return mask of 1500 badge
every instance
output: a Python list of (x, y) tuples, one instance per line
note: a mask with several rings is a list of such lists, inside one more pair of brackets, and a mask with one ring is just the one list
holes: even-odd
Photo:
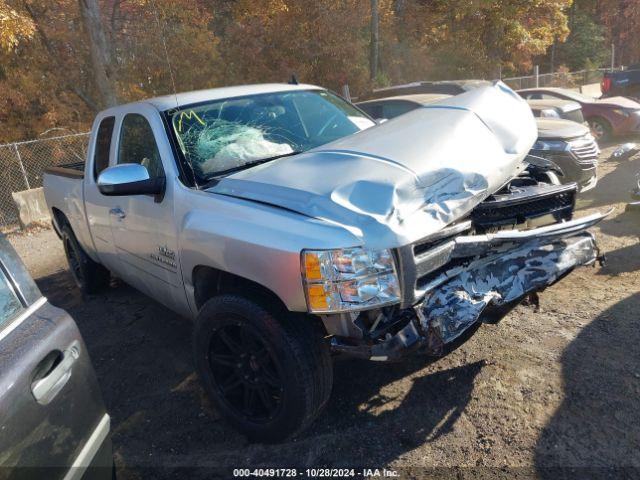
[(177, 265), (175, 261), (175, 252), (167, 247), (165, 246), (157, 246), (157, 253), (151, 253), (150, 258), (155, 261), (161, 263), (174, 269), (176, 269)]

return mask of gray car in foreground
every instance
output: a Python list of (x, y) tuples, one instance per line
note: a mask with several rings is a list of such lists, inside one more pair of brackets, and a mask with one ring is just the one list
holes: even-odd
[(93, 368), (85, 345), (73, 319), (64, 311), (51, 305), (41, 294), (8, 241), (0, 235), (0, 478), (23, 479), (111, 479), (113, 465), (109, 416), (106, 412)]
[(531, 154), (550, 160), (559, 166), (562, 171), (562, 182), (572, 181), (577, 183), (580, 192), (584, 192), (596, 187), (598, 179), (597, 175), (598, 159), (600, 151), (597, 143), (586, 126), (572, 121), (546, 118), (538, 118), (537, 122), (538, 128), (538, 139), (531, 150)]
[(599, 255), (594, 238), (585, 230), (603, 218), (604, 213), (573, 220), (576, 184), (551, 185), (544, 164), (524, 161), (537, 137), (535, 120), (525, 101), (503, 84), (497, 82), (377, 125), (357, 108), (324, 89), (309, 85), (249, 85), (173, 95), (116, 107), (100, 113), (94, 124), (86, 163), (53, 168), (44, 177), (45, 196), (79, 287), (92, 294), (107, 286), (111, 272), (194, 323), (194, 360), (204, 387), (219, 413), (253, 440), (278, 441), (301, 432), (316, 418), (328, 401), (332, 385), (331, 352), (379, 361), (395, 361), (415, 352), (439, 357), (470, 336), (482, 322), (496, 322), (523, 298), (558, 281), (576, 267), (593, 263)]

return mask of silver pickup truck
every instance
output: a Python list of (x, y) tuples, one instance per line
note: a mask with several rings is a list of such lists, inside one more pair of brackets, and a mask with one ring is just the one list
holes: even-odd
[(526, 102), (500, 82), (378, 124), (351, 104), (317, 86), (276, 84), (233, 87), (173, 95), (115, 107), (100, 113), (95, 120), (86, 163), (50, 168), (44, 179), (45, 196), (79, 288), (91, 294), (107, 286), (112, 273), (194, 323), (193, 348), (198, 373), (216, 408), (238, 429), (257, 441), (278, 441), (299, 433), (315, 419), (329, 399), (332, 383), (332, 353), (392, 362), (414, 352), (440, 357), (465, 340), (484, 322), (496, 322), (522, 299), (556, 282), (577, 266), (592, 264), (599, 256), (593, 236), (585, 230), (599, 221), (604, 213), (573, 220), (576, 185), (554, 185), (547, 165), (525, 159), (536, 138), (536, 122)]

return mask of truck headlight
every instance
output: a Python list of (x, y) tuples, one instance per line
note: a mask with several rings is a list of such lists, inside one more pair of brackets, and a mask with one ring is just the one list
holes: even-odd
[(396, 303), (400, 301), (400, 289), (393, 256), (389, 250), (372, 250), (360, 247), (332, 250), (304, 250), (301, 256), (304, 287), (309, 311), (317, 313), (339, 312), (359, 310)]

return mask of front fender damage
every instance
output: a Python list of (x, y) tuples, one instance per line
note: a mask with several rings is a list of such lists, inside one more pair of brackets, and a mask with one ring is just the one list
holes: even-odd
[(595, 240), (591, 234), (585, 232), (579, 235), (546, 243), (539, 240), (535, 240), (505, 254), (496, 254), (476, 261), (454, 278), (432, 291), (421, 305), (416, 309), (422, 331), (426, 333), (426, 349), (429, 353), (436, 354), (443, 351), (446, 345), (453, 342), (478, 320), (495, 322), (529, 294), (540, 291), (557, 282), (576, 267), (593, 264), (599, 256)]
[[(460, 261), (442, 269), (425, 290), (423, 300), (411, 308), (397, 311), (393, 315), (397, 317), (398, 330), (393, 334), (386, 334), (381, 341), (355, 346), (344, 343), (334, 336), (332, 343), (334, 350), (373, 360), (386, 361), (398, 360), (418, 350), (431, 356), (440, 356), (448, 352), (481, 322), (496, 323), (525, 298), (554, 284), (577, 267), (591, 265), (601, 258), (595, 239), (586, 229), (607, 215), (597, 215), (583, 219), (527, 232), (523, 239), (518, 232), (499, 234), (489, 239), (485, 236), (477, 236), (477, 245), (482, 253)], [(464, 237), (451, 256), (456, 257), (456, 249), (462, 253), (474, 250), (473, 237)], [(564, 237), (556, 232), (564, 228)]]

